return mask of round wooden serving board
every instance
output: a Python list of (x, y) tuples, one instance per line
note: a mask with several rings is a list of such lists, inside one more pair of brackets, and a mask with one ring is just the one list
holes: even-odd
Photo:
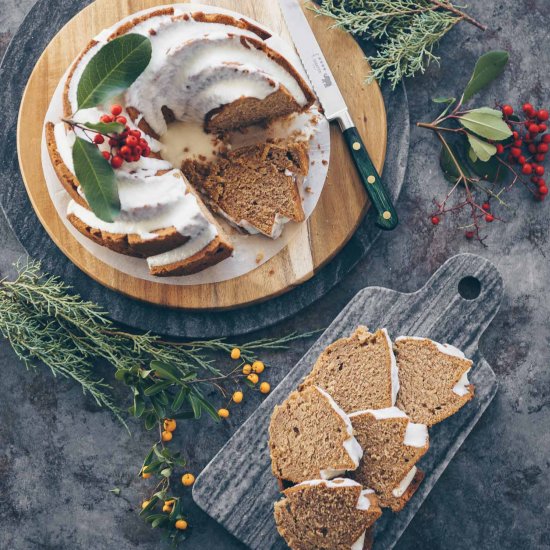
[[(81, 246), (67, 229), (59, 217), (46, 188), (40, 156), (43, 122), (52, 96), (64, 72), (92, 37), (127, 15), (150, 7), (175, 3), (156, 0), (96, 0), (71, 20), (49, 44), (35, 66), (24, 93), (19, 114), (17, 141), (21, 172), (32, 204), (44, 228), (64, 254), (83, 271), (101, 284), (131, 297), (160, 305), (192, 310), (227, 309), (259, 302), (279, 295), (308, 280), (340, 251), (356, 230), (368, 207), (368, 201), (337, 125), (331, 127), (331, 154), (328, 178), (316, 209), (289, 246), (259, 268), (241, 277), (220, 283), (188, 286), (180, 286), (151, 282), (125, 274), (101, 262)], [(325, 54), (377, 169), (381, 171), (384, 164), (387, 138), (386, 116), (382, 94), (377, 84), (365, 85), (364, 80), (370, 69), (361, 49), (352, 37), (343, 31), (329, 28), (331, 20), (315, 16), (310, 10), (305, 10), (310, 23)], [(291, 43), (277, 0), (201, 0), (201, 3), (233, 10), (262, 23)]]

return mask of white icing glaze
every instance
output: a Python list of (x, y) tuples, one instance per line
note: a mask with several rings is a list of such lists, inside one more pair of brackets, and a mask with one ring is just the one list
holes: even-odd
[(382, 409), (371, 409), (360, 411), (354, 412), (349, 415), (350, 418), (366, 414), (370, 414), (378, 420), (393, 418), (408, 418), (405, 412), (404, 412), (397, 407), (393, 406), (388, 408)]
[(357, 506), (356, 506), (358, 510), (361, 510), (366, 511), (370, 508), (371, 504), (371, 500), (367, 496), (374, 493), (374, 491), (370, 489), (364, 489), (366, 490), (362, 490), (358, 500)]
[(214, 240), (218, 234), (217, 229), (212, 224), (208, 224), (202, 231), (189, 241), (183, 245), (174, 249), (158, 255), (147, 258), (148, 267), (156, 267), (168, 265), (183, 261), (195, 255)]
[(421, 448), (425, 446), (428, 441), (428, 429), (426, 425), (409, 422), (406, 429), (404, 440), (404, 445), (411, 446)]
[[(357, 468), (363, 455), (363, 451), (353, 434), (353, 428), (350, 420), (348, 416), (338, 405), (330, 395), (326, 391), (321, 388), (316, 386), (316, 389), (326, 398), (333, 409), (342, 419), (344, 421), (349, 438), (344, 441), (343, 445), (348, 454), (355, 466)], [(329, 468), (320, 471), (322, 479), (330, 479), (336, 476), (341, 475), (346, 471), (344, 470), (336, 470)]]
[(467, 395), (470, 391), (468, 387), (470, 383), (468, 378), (468, 374), (471, 369), (468, 369), (462, 376), (458, 382), (453, 388), (453, 392), (458, 395), (461, 396)]
[(399, 498), (404, 494), (412, 482), (417, 471), (417, 467), (413, 465), (413, 467), (399, 484), (398, 487), (393, 490), (392, 493), (394, 497)]
[(400, 386), (399, 378), (398, 373), (398, 368), (396, 358), (393, 349), (393, 345), (389, 335), (387, 329), (383, 328), (382, 331), (386, 339), (390, 355), (391, 365), (391, 377), (392, 399), (392, 405), (395, 405)]
[(330, 488), (353, 487), (362, 485), (357, 482), (348, 478), (334, 478), (336, 479), (328, 480), (321, 479), (315, 480), (308, 480), (295, 485), (295, 487), (306, 486), (316, 486), (321, 484), (325, 485)]

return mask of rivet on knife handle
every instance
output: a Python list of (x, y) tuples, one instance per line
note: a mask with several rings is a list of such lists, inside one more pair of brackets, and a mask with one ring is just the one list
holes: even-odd
[(396, 228), (398, 224), (398, 217), (389, 195), (378, 173), (371, 160), (367, 150), (358, 132), (356, 127), (351, 127), (343, 132), (345, 138), (358, 171), (377, 215), (376, 225), (385, 230), (392, 230)]

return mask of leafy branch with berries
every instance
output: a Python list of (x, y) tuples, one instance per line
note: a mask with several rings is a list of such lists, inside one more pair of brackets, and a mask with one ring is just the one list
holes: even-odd
[(508, 53), (501, 51), (492, 51), (480, 57), (469, 82), (460, 98), (435, 98), (433, 102), (446, 105), (443, 111), (433, 122), (419, 122), (416, 126), (432, 131), (441, 143), (440, 164), (445, 177), (451, 184), (451, 188), (442, 200), (433, 199), (435, 208), (430, 217), (433, 225), (439, 225), (444, 216), (451, 215), (459, 218), (460, 228), (464, 230), (466, 238), (483, 242), (482, 228), (495, 221), (504, 221), (504, 216), (495, 211), (495, 207), (508, 208), (504, 195), (518, 182), (522, 183), (536, 200), (543, 201), (549, 192), (544, 179), (545, 169), (543, 165), (549, 148), (550, 136), (547, 132), (548, 110), (542, 109), (538, 110), (528, 103), (523, 106), (521, 116), (516, 115), (512, 106), (496, 104), (494, 108), (486, 107), (468, 109), (464, 106), (481, 90), (487, 86), (503, 72), (508, 61)]

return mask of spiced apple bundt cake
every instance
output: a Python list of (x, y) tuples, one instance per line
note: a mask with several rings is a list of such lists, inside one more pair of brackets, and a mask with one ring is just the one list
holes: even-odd
[[(192, 12), (177, 6), (156, 8), (137, 13), (101, 33), (90, 42), (69, 70), (63, 93), (63, 120), (46, 122), (46, 141), (53, 166), (62, 184), (71, 197), (66, 216), (77, 230), (95, 242), (122, 254), (146, 258), (152, 275), (170, 276), (196, 273), (229, 257), (233, 250), (231, 240), (213, 214), (219, 214), (243, 231), (278, 238), (285, 222), (305, 219), (298, 184), (308, 171), (308, 141), (295, 135), (276, 140), (262, 140), (252, 146), (232, 148), (228, 135), (255, 125), (265, 125), (308, 110), (314, 102), (314, 96), (306, 82), (290, 61), (266, 42), (271, 36), (267, 31), (247, 19), (221, 13)], [(75, 171), (72, 151), (78, 137), (90, 139), (84, 124), (109, 120), (113, 105), (121, 105), (121, 112), (111, 120), (126, 125), (126, 135), (134, 136), (141, 155), (126, 157), (126, 162), (114, 161), (111, 139), (99, 140), (94, 143), (115, 169), (121, 208), (112, 219), (104, 220), (93, 211)], [(147, 37), (151, 45), (151, 60), (138, 77), (116, 97), (94, 107), (80, 108), (79, 87), (82, 80), (88, 78), (87, 67), (104, 47), (115, 40), (128, 35)], [(225, 145), (210, 156), (183, 157), (175, 164), (163, 158), (163, 139), (168, 136), (171, 123), (185, 124), (201, 133), (200, 140), (207, 134)]]

